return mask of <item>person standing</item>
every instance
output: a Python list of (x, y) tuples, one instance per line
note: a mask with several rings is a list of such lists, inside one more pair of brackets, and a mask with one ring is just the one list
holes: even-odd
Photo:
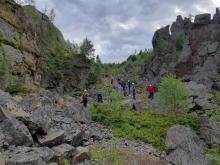
[(87, 90), (84, 90), (84, 92), (82, 98), (83, 106), (86, 107), (87, 107), (88, 101), (88, 94)]
[(132, 83), (132, 92), (133, 100), (136, 100), (136, 92), (135, 85), (136, 84)]
[(102, 93), (101, 95), (100, 91), (97, 95), (98, 104), (99, 103), (103, 103)]
[(128, 80), (128, 87), (129, 97), (131, 93), (131, 90), (132, 84), (130, 80)]
[(147, 90), (149, 94), (148, 98), (150, 99), (154, 99), (154, 96), (155, 90), (154, 86), (153, 86), (150, 84)]

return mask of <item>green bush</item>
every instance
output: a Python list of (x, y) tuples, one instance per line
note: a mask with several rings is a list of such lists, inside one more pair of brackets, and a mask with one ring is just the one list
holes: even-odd
[(158, 114), (152, 113), (146, 110), (144, 113), (139, 113), (131, 111), (127, 106), (121, 105), (117, 111), (111, 104), (96, 104), (89, 107), (91, 114), (92, 112), (92, 117), (94, 121), (99, 122), (107, 126), (112, 126), (113, 132), (116, 137), (120, 137), (125, 138), (131, 140), (143, 141), (143, 142), (151, 144), (159, 149), (163, 150), (165, 147), (165, 141), (167, 129), (174, 125), (174, 124), (178, 124), (193, 128), (197, 132), (199, 132), (200, 124), (199, 119), (188, 114), (187, 115), (173, 116), (169, 116), (162, 114)]
[(220, 145), (216, 145), (212, 147), (213, 148), (208, 149), (207, 153), (207, 157), (211, 160), (211, 164), (214, 165), (220, 165)]
[(27, 87), (26, 89), (23, 85), (17, 84), (13, 84), (15, 85), (11, 85), (5, 88), (5, 91), (13, 95), (15, 94), (24, 93), (28, 93)]
[(212, 114), (212, 117), (215, 122), (220, 122), (220, 110), (218, 110), (218, 111)]
[(187, 102), (188, 96), (187, 91), (183, 83), (179, 80), (173, 77), (167, 77), (169, 78), (164, 78), (159, 86), (159, 90), (156, 98), (158, 103), (160, 107), (165, 113), (174, 114), (184, 113), (186, 111), (187, 107)]
[(215, 103), (220, 104), (220, 92), (216, 92), (218, 91), (214, 92), (214, 99)]
[(181, 51), (183, 49), (184, 41), (185, 38), (183, 34), (179, 34), (176, 39), (176, 47), (178, 51)]
[(157, 46), (158, 54), (160, 56), (162, 56), (166, 54), (166, 52), (168, 49), (169, 44), (167, 40), (161, 39), (160, 39)]

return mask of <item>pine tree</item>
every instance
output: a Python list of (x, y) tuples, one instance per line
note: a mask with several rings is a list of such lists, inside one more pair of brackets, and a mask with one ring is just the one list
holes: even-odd
[(94, 53), (95, 51), (94, 46), (92, 42), (93, 41), (88, 40), (88, 38), (85, 38), (80, 46), (80, 52), (81, 54), (86, 56), (86, 57), (90, 59), (94, 59)]

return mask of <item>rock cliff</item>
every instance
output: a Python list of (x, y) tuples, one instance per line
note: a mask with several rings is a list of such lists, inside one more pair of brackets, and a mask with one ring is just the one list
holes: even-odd
[(10, 84), (26, 84), (37, 85), (46, 88), (54, 88), (60, 86), (64, 86), (67, 88), (80, 87), (84, 86), (89, 75), (89, 66), (88, 61), (84, 56), (72, 53), (66, 49), (66, 43), (61, 32), (57, 29), (47, 16), (38, 11), (32, 6), (21, 6), (17, 4), (12, 0), (1, 0), (0, 3), (0, 69), (0, 81), (2, 87), (6, 87)]
[(143, 75), (154, 82), (158, 82), (162, 77), (169, 75), (175, 75), (185, 81), (193, 81), (204, 84), (209, 88), (216, 88), (216, 78), (219, 76), (220, 58), (219, 59), (220, 51), (219, 45), (220, 39), (220, 12), (218, 8), (217, 8), (212, 20), (211, 14), (206, 14), (196, 15), (193, 23), (189, 18), (182, 18), (182, 16), (178, 16), (175, 22), (170, 27), (169, 25), (160, 29), (155, 32), (152, 42), (154, 50), (154, 55), (155, 55), (153, 60), (145, 64), (141, 71)]

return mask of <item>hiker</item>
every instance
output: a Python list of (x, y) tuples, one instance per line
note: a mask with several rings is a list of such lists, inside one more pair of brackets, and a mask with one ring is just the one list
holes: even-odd
[(128, 80), (128, 87), (129, 97), (131, 93), (131, 90), (132, 84), (130, 80)]
[(132, 90), (133, 100), (136, 100), (136, 92), (135, 85), (136, 84), (132, 83)]
[(118, 79), (118, 83), (117, 86), (118, 90), (122, 92), (123, 90), (121, 83), (121, 81), (122, 80)]
[(103, 101), (102, 94), (100, 93), (98, 93), (97, 96), (98, 103), (103, 103)]
[(84, 107), (87, 107), (88, 101), (88, 94), (87, 90), (84, 90), (84, 92), (82, 98), (82, 102)]
[(126, 84), (124, 80), (121, 80), (121, 84), (124, 96), (126, 96)]
[(155, 98), (154, 97), (155, 89), (155, 87), (150, 84), (147, 90), (149, 94), (148, 98), (151, 99)]
[(112, 78), (111, 80), (111, 85), (115, 84), (114, 83), (114, 80)]

